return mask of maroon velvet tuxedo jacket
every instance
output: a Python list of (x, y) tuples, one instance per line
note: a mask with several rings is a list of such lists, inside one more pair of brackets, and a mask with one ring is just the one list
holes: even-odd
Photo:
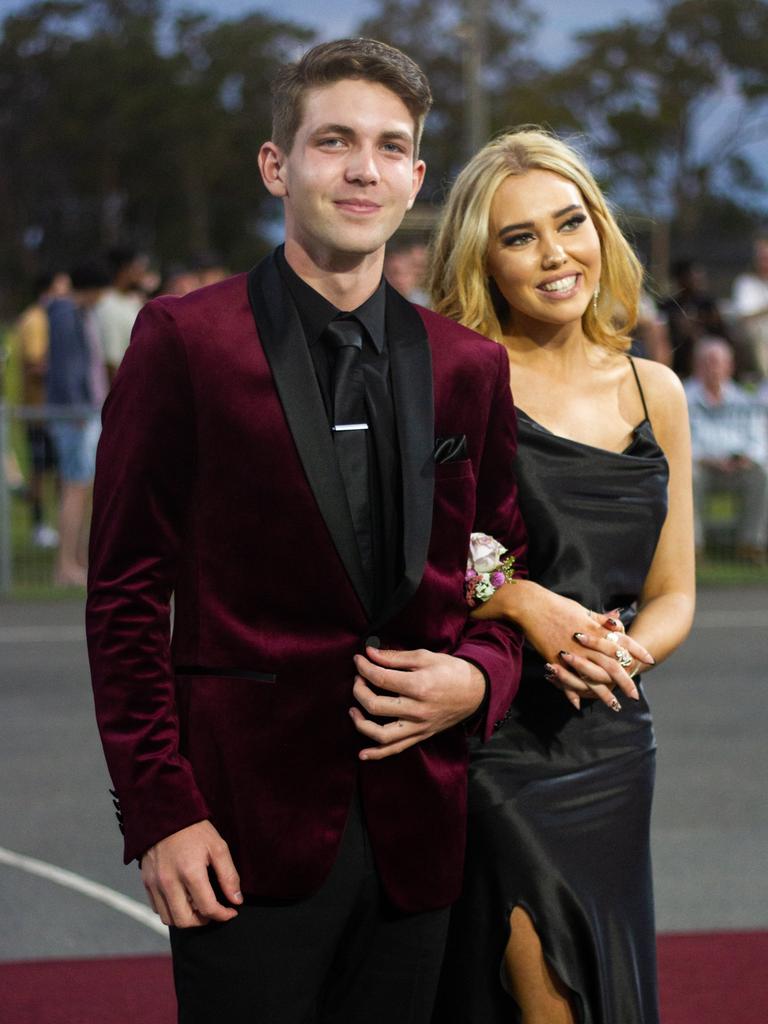
[[(515, 425), (505, 349), (427, 310), (417, 309), (388, 287), (386, 312), (392, 383), (402, 461), (404, 575), (386, 610), (373, 622), (363, 600), (363, 576), (325, 410), (296, 311), (271, 255), (252, 271), (179, 298), (156, 299), (143, 310), (104, 410), (94, 495), (87, 628), (97, 716), (125, 836), (126, 863), (172, 832), (208, 817), (229, 843), (245, 894), (272, 899), (301, 898), (317, 890), (332, 866), (357, 783), (382, 883), (397, 907), (414, 911), (446, 905), (458, 895), (463, 861), (466, 792), (464, 729), (456, 727), (381, 763), (358, 761), (363, 741), (349, 718), (355, 654), (373, 634), (384, 648), (424, 648), (458, 655), (480, 666), (489, 681), (486, 734), (514, 696), (519, 672), (520, 636), (502, 624), (467, 621), (463, 581), (470, 531), (482, 528), (520, 557), (525, 539), (514, 484)], [(435, 438), (466, 435), (467, 457), (435, 464)], [(174, 595), (173, 637), (168, 612)]]

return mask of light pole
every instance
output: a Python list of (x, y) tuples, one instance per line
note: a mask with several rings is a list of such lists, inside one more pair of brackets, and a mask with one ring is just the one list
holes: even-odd
[(490, 133), (490, 121), (486, 91), (483, 85), (483, 72), (485, 67), (487, 48), (487, 8), (488, 0), (465, 0), (465, 18), (461, 36), (464, 43), (463, 66), (464, 88), (464, 141), (466, 158), (472, 157), (487, 141)]

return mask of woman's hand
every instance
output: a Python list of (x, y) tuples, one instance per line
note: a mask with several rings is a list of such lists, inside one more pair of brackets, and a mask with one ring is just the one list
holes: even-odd
[[(530, 581), (521, 580), (502, 586), (490, 600), (472, 612), (474, 618), (507, 618), (522, 628), (528, 641), (546, 661), (545, 677), (561, 690), (574, 707), (579, 708), (581, 699), (599, 699), (615, 710), (620, 710), (620, 705), (613, 692), (616, 687), (632, 699), (638, 699), (638, 692), (630, 674), (642, 665), (653, 665), (655, 661), (644, 647), (625, 634), (617, 612), (604, 614), (590, 611), (576, 601), (556, 594)], [(626, 650), (625, 668), (616, 657), (618, 649)]]

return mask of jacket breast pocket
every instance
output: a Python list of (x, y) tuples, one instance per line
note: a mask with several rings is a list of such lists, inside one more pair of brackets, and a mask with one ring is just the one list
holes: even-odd
[(436, 484), (443, 480), (456, 479), (467, 477), (472, 478), (473, 474), (472, 461), (468, 458), (459, 460), (437, 463), (434, 468), (435, 472), (435, 480)]

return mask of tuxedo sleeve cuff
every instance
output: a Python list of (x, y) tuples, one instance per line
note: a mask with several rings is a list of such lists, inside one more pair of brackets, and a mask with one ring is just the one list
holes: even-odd
[(481, 642), (479, 638), (473, 640), (469, 638), (454, 651), (454, 655), (473, 664), (483, 673), (486, 683), (485, 697), (480, 706), (467, 721), (466, 726), (471, 735), (481, 735), (487, 741), (493, 733), (495, 723), (503, 719), (506, 714), (519, 686), (522, 638), (512, 632), (512, 642), (506, 650), (495, 645)]

